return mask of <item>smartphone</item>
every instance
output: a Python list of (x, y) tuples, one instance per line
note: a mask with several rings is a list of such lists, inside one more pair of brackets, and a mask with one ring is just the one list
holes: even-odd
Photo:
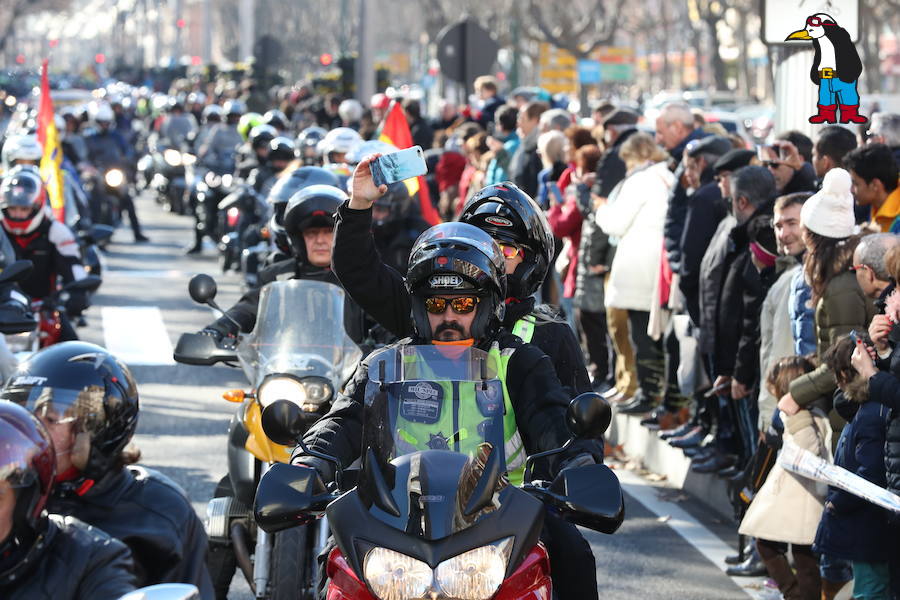
[(849, 336), (853, 342), (854, 344), (858, 344), (860, 341), (859, 337), (855, 329), (849, 332)]
[(382, 155), (370, 163), (373, 181), (376, 186), (393, 183), (426, 174), (427, 169), (422, 148), (418, 145), (407, 149)]

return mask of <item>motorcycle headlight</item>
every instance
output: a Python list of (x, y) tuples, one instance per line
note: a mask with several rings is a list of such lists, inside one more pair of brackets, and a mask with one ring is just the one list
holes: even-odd
[(274, 377), (264, 381), (257, 391), (257, 397), (261, 405), (265, 407), (280, 399), (287, 400), (292, 402), (302, 407), (307, 399), (306, 388), (298, 381), (289, 377)]
[(195, 164), (197, 160), (196, 156), (185, 152), (182, 156), (182, 163), (187, 166)]
[(364, 576), (366, 581), (379, 600), (406, 600), (425, 597), (426, 592), (431, 588), (433, 577), (432, 569), (425, 563), (403, 554), (384, 548), (375, 548), (367, 553), (364, 563)]
[(221, 178), (221, 182), (224, 187), (230, 187), (233, 181), (233, 176), (230, 174), (224, 174)]
[(125, 179), (124, 173), (118, 169), (111, 169), (105, 173), (105, 181), (108, 186), (115, 188), (120, 186), (124, 183)]
[(177, 167), (183, 164), (181, 153), (176, 150), (172, 149), (166, 149), (163, 153), (163, 158), (167, 164), (173, 167)]
[(221, 178), (213, 172), (209, 172), (205, 174), (204, 180), (210, 188), (218, 187), (221, 182)]
[(471, 600), (487, 600), (492, 597), (503, 583), (513, 540), (510, 536), (498, 542), (471, 550), (440, 563), (435, 571), (437, 584), (447, 597)]
[(313, 412), (317, 410), (321, 404), (327, 402), (331, 399), (333, 392), (331, 384), (323, 379), (306, 378), (302, 381), (306, 394), (306, 399), (302, 406), (304, 410)]

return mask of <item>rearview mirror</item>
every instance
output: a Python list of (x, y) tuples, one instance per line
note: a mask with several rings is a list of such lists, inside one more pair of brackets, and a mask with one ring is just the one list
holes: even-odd
[(12, 281), (20, 281), (29, 275), (33, 269), (33, 263), (29, 260), (17, 260), (5, 268), (0, 271), (0, 283), (4, 283)]
[(102, 283), (102, 278), (95, 275), (88, 275), (80, 279), (71, 282), (65, 285), (63, 289), (67, 291), (81, 290), (91, 292), (96, 291)]
[(86, 234), (85, 240), (90, 242), (89, 243), (101, 245), (108, 241), (114, 234), (114, 228), (107, 225), (99, 224), (93, 224), (88, 230)]
[(567, 410), (567, 423), (570, 430), (577, 439), (598, 439), (603, 435), (610, 425), (612, 418), (612, 412), (608, 403), (598, 394), (594, 392), (588, 392), (578, 396), (571, 401)]
[[(264, 409), (261, 416), (261, 423), (264, 432), (269, 439), (278, 444), (292, 447), (308, 428), (310, 423), (307, 417), (310, 413), (304, 413), (297, 404), (288, 400), (281, 399), (275, 401)], [(312, 414), (313, 419), (318, 419), (319, 414)]]
[(191, 297), (194, 301), (200, 304), (209, 304), (215, 297), (217, 293), (217, 286), (215, 280), (210, 276), (206, 274), (196, 274), (189, 282), (188, 290)]
[(596, 531), (609, 534), (614, 533), (624, 520), (624, 499), (620, 483), (614, 472), (604, 465), (598, 464), (563, 470), (554, 481), (548, 493), (564, 518), (571, 522)]

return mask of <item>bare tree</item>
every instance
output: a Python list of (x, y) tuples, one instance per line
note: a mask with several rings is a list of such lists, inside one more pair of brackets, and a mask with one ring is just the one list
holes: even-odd
[(4, 0), (0, 5), (0, 53), (5, 50), (6, 42), (10, 37), (17, 20), (22, 17), (32, 13), (39, 12), (45, 10), (65, 10), (69, 4), (69, 0)]

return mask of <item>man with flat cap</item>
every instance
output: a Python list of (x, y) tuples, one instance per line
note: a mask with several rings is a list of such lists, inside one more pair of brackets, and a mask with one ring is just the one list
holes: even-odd
[(617, 184), (623, 180), (626, 174), (625, 162), (619, 157), (619, 150), (626, 139), (637, 131), (636, 127), (639, 117), (638, 113), (626, 108), (619, 108), (609, 113), (602, 123), (603, 129), (603, 139), (606, 149), (598, 163), (595, 183), (592, 190), (593, 194), (605, 200)]

